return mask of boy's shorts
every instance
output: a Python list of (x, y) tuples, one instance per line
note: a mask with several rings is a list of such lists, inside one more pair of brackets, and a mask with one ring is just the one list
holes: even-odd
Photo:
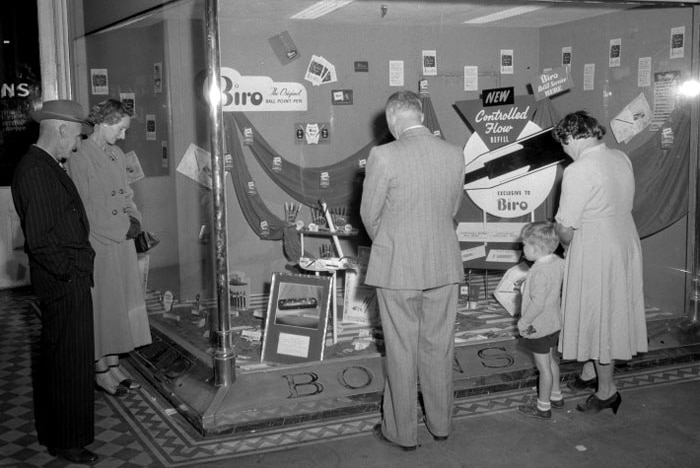
[(523, 346), (534, 353), (539, 354), (548, 354), (552, 348), (556, 348), (557, 347), (560, 331), (557, 331), (549, 335), (543, 337), (531, 339), (525, 338), (522, 339)]

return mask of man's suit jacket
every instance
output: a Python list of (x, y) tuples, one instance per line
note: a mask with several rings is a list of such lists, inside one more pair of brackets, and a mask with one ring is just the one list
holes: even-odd
[[(14, 204), (20, 218), (25, 238), (25, 250), (28, 255), (31, 270), (40, 269), (43, 277), (49, 276), (58, 281), (68, 281), (75, 277), (92, 276), (94, 253), (89, 241), (89, 224), (83, 203), (72, 180), (54, 158), (37, 146), (32, 146), (20, 161), (13, 175), (12, 192)], [(43, 287), (34, 283), (35, 287)]]
[(361, 216), (366, 229), (373, 242), (366, 279), (366, 284), (382, 288), (423, 290), (463, 281), (463, 269), (458, 241), (455, 230), (454, 219), (462, 199), (464, 168), (462, 152), (459, 148), (436, 137), (425, 127), (417, 127), (406, 131), (395, 141), (372, 149), (368, 158), (361, 205)]

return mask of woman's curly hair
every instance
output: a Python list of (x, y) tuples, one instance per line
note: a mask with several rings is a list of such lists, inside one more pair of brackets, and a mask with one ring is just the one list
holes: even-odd
[(125, 116), (133, 117), (133, 111), (130, 106), (127, 105), (121, 101), (113, 99), (107, 99), (92, 107), (87, 118), (87, 120), (96, 125), (103, 123), (111, 125), (117, 124)]
[(569, 138), (576, 139), (580, 139), (594, 137), (599, 140), (602, 139), (606, 132), (606, 128), (599, 124), (597, 120), (585, 111), (578, 111), (567, 115), (552, 129), (552, 135), (555, 140), (562, 143), (568, 142)]

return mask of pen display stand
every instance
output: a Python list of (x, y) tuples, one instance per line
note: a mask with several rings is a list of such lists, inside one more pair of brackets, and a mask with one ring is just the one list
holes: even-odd
[(301, 257), (299, 260), (299, 266), (306, 271), (311, 271), (318, 275), (322, 272), (331, 274), (331, 304), (332, 326), (332, 336), (333, 344), (337, 344), (337, 306), (336, 287), (337, 271), (355, 267), (354, 263), (344, 256), (339, 238), (357, 236), (357, 230), (340, 231), (336, 230), (332, 217), (327, 208), (324, 202), (321, 203), (328, 227), (328, 230), (316, 230), (302, 229), (300, 233), (301, 248), (301, 252), (304, 252), (304, 239), (305, 235), (317, 237), (322, 237), (331, 238), (336, 251), (337, 257), (321, 258), (315, 258)]

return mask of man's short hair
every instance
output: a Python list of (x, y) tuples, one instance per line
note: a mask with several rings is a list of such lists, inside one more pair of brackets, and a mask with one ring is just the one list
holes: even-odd
[(555, 251), (559, 244), (559, 239), (555, 227), (555, 223), (547, 221), (527, 223), (521, 231), (521, 238), (522, 242), (527, 242), (538, 245), (550, 253)]
[(409, 110), (418, 113), (422, 113), (422, 104), (419, 96), (415, 92), (403, 90), (395, 93), (389, 97), (385, 106), (385, 112), (398, 113)]

